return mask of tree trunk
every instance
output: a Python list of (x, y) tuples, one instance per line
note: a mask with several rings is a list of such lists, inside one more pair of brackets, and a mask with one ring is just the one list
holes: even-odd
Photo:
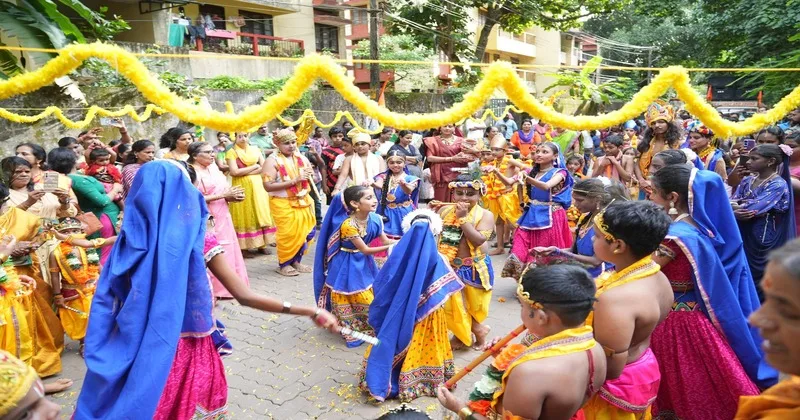
[(475, 55), (476, 61), (483, 62), (483, 58), (488, 41), (490, 33), (493, 28), (498, 22), (503, 13), (503, 4), (498, 7), (491, 5), (487, 8), (485, 23), (481, 29), (479, 38), (476, 46)]

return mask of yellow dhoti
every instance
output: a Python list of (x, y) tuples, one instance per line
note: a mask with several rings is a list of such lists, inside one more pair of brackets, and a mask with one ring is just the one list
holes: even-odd
[(32, 356), (32, 341), (24, 310), (18, 299), (10, 296), (0, 297), (0, 349), (8, 352), (29, 365), (30, 365)]
[(94, 284), (86, 287), (82, 290), (74, 289), (79, 292), (75, 299), (70, 300), (65, 292), (65, 306), (71, 309), (59, 308), (59, 316), (65, 333), (73, 340), (80, 340), (85, 337), (88, 324), (88, 316), (90, 312), (91, 302), (94, 295)]
[(300, 262), (307, 249), (307, 244), (313, 237), (316, 221), (313, 209), (313, 202), (307, 195), (300, 198), (294, 197), (289, 198), (274, 196), (270, 197), (270, 210), (277, 229), (276, 235), (278, 260), (281, 267)]

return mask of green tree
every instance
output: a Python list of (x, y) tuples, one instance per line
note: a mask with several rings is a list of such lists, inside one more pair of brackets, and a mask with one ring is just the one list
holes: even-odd
[[(538, 26), (545, 29), (564, 30), (578, 26), (581, 19), (597, 14), (606, 14), (618, 9), (630, 0), (452, 0), (433, 0), (415, 5), (403, 5), (396, 8), (400, 17), (392, 22), (404, 33), (418, 32), (417, 38), (437, 38), (438, 48), (450, 55), (451, 60), (458, 62), (460, 58), (482, 60), (491, 30), (496, 26), (511, 33), (520, 33), (531, 26)], [(469, 21), (467, 10), (478, 9), (482, 15), (478, 41), (473, 45), (471, 41), (472, 35), (467, 29)]]
[(602, 57), (595, 56), (578, 72), (570, 70), (563, 71), (558, 74), (554, 83), (545, 88), (543, 94), (558, 88), (565, 88), (571, 98), (581, 101), (574, 115), (597, 115), (604, 111), (604, 106), (609, 104), (613, 99), (630, 100), (632, 79), (622, 77), (596, 85), (592, 80), (592, 76), (597, 70), (602, 61)]
[[(434, 53), (431, 48), (423, 44), (418, 43), (413, 36), (406, 34), (399, 35), (389, 35), (380, 37), (379, 42), (379, 55), (382, 60), (415, 61), (429, 61), (433, 59)], [(394, 71), (395, 75), (395, 81), (401, 80), (408, 77), (412, 73), (423, 70), (429, 75), (429, 69), (418, 65), (402, 64), (381, 64), (381, 71)], [(369, 40), (363, 40), (357, 44), (353, 50), (353, 56), (356, 58), (368, 59), (370, 56), (370, 44)]]
[[(130, 28), (125, 21), (116, 16), (110, 19), (105, 17), (106, 9), (102, 8), (98, 11), (92, 10), (79, 1), (71, 0), (17, 0), (13, 3), (7, 0), (0, 0), (0, 45), (5, 46), (13, 42), (22, 47), (48, 49), (60, 49), (71, 43), (84, 43), (91, 39), (107, 40), (119, 32)], [(0, 78), (5, 79), (28, 70), (40, 67), (55, 55), (54, 53), (40, 52), (17, 53), (3, 49), (0, 53)], [(78, 15), (80, 19), (71, 18), (65, 14)], [(66, 80), (62, 79), (58, 84), (63, 87)]]

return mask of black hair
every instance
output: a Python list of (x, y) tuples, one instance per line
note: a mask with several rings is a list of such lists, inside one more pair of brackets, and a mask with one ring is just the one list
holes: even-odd
[(188, 132), (187, 130), (181, 127), (173, 127), (168, 130), (160, 137), (159, 144), (159, 148), (170, 148), (170, 151), (174, 149), (173, 145), (176, 143), (177, 139)]
[(89, 161), (93, 163), (94, 162), (98, 159), (104, 157), (112, 155), (109, 151), (103, 148), (95, 148), (97, 149), (92, 149), (89, 155)]
[(800, 238), (798, 238), (789, 242), (777, 249), (772, 251), (769, 255), (769, 262), (775, 263), (781, 265), (786, 270), (788, 274), (796, 280), (800, 280)]
[(70, 174), (74, 170), (77, 158), (74, 152), (68, 148), (60, 147), (51, 150), (48, 155), (49, 168), (64, 175)]
[[(668, 123), (668, 127), (665, 136), (668, 148), (672, 148), (676, 146), (681, 139), (681, 129), (674, 121)], [(650, 148), (650, 143), (655, 136), (653, 128), (648, 126), (644, 131), (641, 139), (637, 147), (638, 151), (641, 153), (646, 153)]]
[(759, 130), (753, 138), (757, 141), (759, 136), (763, 134), (770, 134), (774, 136), (778, 139), (778, 144), (783, 144), (785, 140), (786, 136), (785, 132), (781, 127), (777, 126), (769, 126)]
[(404, 403), (399, 406), (378, 417), (377, 420), (428, 420), (432, 419), (428, 415), (417, 409)]
[(616, 134), (612, 134), (605, 138), (604, 143), (609, 143), (618, 147), (621, 147), (623, 144), (623, 140), (622, 136)]
[(527, 118), (526, 118), (522, 120), (520, 124), (520, 128), (525, 122), (531, 123), (529, 124), (533, 125), (533, 123), (531, 119)]
[(400, 130), (398, 133), (398, 139), (402, 138), (409, 134), (413, 134), (413, 132), (409, 130)]
[[(28, 161), (20, 157), (14, 156), (4, 158), (0, 163), (0, 168), (2, 171), (3, 177), (3, 181), (10, 189), (12, 177), (18, 166), (25, 166), (30, 169), (32, 166)], [(31, 177), (27, 186), (26, 186), (29, 191), (33, 190), (34, 184)]]
[(386, 171), (384, 173), (384, 180), (381, 191), (381, 199), (378, 213), (384, 217), (384, 221), (388, 223), (388, 219), (385, 215), (386, 208), (388, 201), (388, 190), (390, 182), (390, 178), (392, 175), (391, 171), (388, 167), (388, 160), (393, 157), (400, 157), (405, 159), (405, 155), (396, 149), (388, 152), (386, 157), (387, 167)]
[(785, 155), (782, 149), (778, 145), (772, 144), (760, 144), (755, 147), (750, 151), (750, 155), (756, 154), (768, 159), (775, 159), (775, 163), (773, 167), (776, 168), (784, 161), (784, 157)]
[(631, 250), (632, 255), (637, 258), (643, 258), (656, 250), (667, 234), (671, 221), (670, 217), (657, 204), (647, 201), (627, 201), (623, 202), (615, 202), (606, 207), (603, 214), (603, 220), (608, 232), (617, 239), (626, 243)]
[(0, 184), (0, 206), (4, 203), (9, 199), (10, 193), (9, 189), (5, 184), (1, 183)]
[[(573, 194), (583, 195), (599, 199), (599, 207), (603, 208), (616, 201), (625, 201), (629, 200), (629, 191), (625, 186), (617, 181), (611, 180), (611, 184), (606, 186), (602, 181), (596, 178), (588, 178), (576, 182), (573, 187)], [(577, 229), (579, 230), (593, 221), (594, 211), (580, 219)], [(578, 242), (576, 240), (572, 246), (572, 252), (577, 253)]]
[(541, 304), (544, 308), (557, 314), (564, 325), (569, 328), (581, 325), (594, 307), (596, 288), (595, 283), (591, 275), (583, 268), (574, 264), (555, 264), (557, 265), (541, 266), (527, 270), (521, 280), (522, 289), (529, 295), (531, 300)]
[(57, 143), (59, 147), (67, 147), (73, 144), (78, 143), (77, 139), (73, 137), (61, 137), (63, 138), (59, 139)]
[[(556, 160), (559, 159), (559, 155), (560, 151), (559, 147), (553, 142), (544, 142), (535, 147), (545, 146), (550, 148), (554, 155), (553, 167), (555, 167)], [(536, 174), (540, 171), (540, 167), (538, 163), (534, 164), (531, 172), (532, 176)]]
[(343, 130), (341, 128), (337, 127), (332, 127), (329, 131), (329, 137), (333, 137), (335, 135), (341, 134), (345, 134)]
[(40, 160), (40, 165), (41, 169), (46, 169), (47, 153), (44, 148), (40, 145), (34, 143), (27, 142), (19, 144), (15, 147), (15, 153), (18, 148), (25, 146), (32, 150), (32, 154), (36, 157), (36, 159)]
[(691, 177), (692, 169), (686, 165), (667, 165), (654, 174), (652, 178), (654, 187), (662, 192), (662, 197), (673, 192), (677, 193), (681, 204), (688, 207), (689, 183)]
[(784, 144), (788, 141), (793, 141), (797, 144), (800, 145), (800, 130), (795, 130), (786, 135), (784, 140)]
[(356, 186), (351, 186), (344, 190), (343, 195), (346, 207), (350, 213), (356, 210), (356, 208), (351, 207), (350, 201), (359, 202), (363, 196), (371, 189), (365, 186), (355, 185)]
[(118, 156), (120, 156), (130, 151), (131, 147), (131, 145), (126, 143), (121, 143), (117, 148), (116, 153), (117, 151)]
[(584, 164), (584, 160), (581, 156), (573, 154), (566, 158), (566, 162), (567, 164), (573, 161), (578, 161), (581, 166)]
[(189, 153), (188, 163), (193, 164), (195, 160), (195, 156), (199, 153), (201, 147), (208, 145), (208, 142), (197, 141), (192, 143), (188, 146), (188, 155)]
[(111, 141), (107, 144), (111, 147), (117, 146), (117, 145), (121, 144), (121, 141), (116, 139)]
[(665, 166), (686, 164), (688, 162), (686, 154), (680, 150), (676, 149), (668, 149), (662, 151), (658, 153), (654, 156), (660, 158), (664, 162)]
[(391, 134), (393, 130), (393, 129), (388, 127), (384, 127), (381, 131), (380, 135), (381, 134)]
[(131, 164), (136, 163), (137, 159), (135, 153), (140, 152), (149, 147), (154, 147), (155, 145), (149, 140), (142, 139), (144, 140), (139, 140), (135, 142), (131, 145), (131, 151), (125, 160), (124, 164)]

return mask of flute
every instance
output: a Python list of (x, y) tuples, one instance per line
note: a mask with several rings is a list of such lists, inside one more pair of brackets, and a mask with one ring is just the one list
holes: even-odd
[(519, 326), (489, 349), (484, 352), (471, 362), (463, 369), (445, 383), (445, 385), (448, 389), (452, 389), (457, 382), (478, 366), (491, 355), (496, 354), (506, 345), (526, 329), (524, 324)]
[(443, 202), (436, 200), (431, 200), (428, 204), (429, 207), (434, 208), (439, 208), (448, 205), (454, 205), (458, 203), (453, 202)]

